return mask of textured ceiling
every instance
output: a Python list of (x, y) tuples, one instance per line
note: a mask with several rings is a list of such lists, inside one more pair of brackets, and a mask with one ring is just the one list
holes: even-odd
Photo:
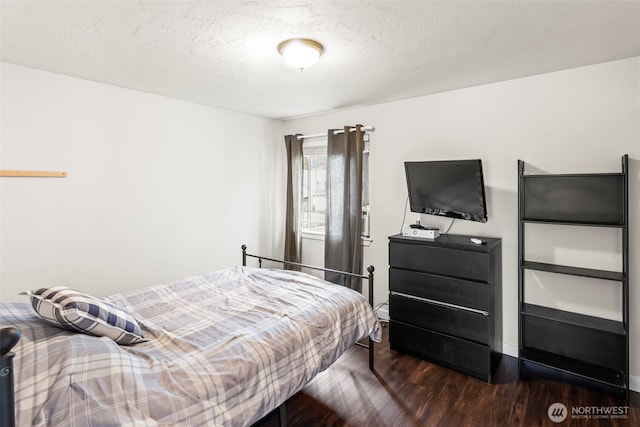
[[(640, 1), (258, 1), (56, 1), (0, 1), (0, 52), (2, 61), (266, 117), (285, 119), (390, 101), (640, 55)], [(275, 49), (280, 40), (298, 36), (313, 38), (324, 44), (326, 50), (317, 65), (302, 72), (287, 66)]]

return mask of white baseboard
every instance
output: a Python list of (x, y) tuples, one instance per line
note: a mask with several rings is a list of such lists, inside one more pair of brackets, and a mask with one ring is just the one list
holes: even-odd
[(635, 392), (640, 392), (640, 377), (634, 376), (630, 376), (629, 379), (629, 389)]
[(518, 358), (518, 346), (509, 343), (503, 342), (503, 354), (517, 358)]

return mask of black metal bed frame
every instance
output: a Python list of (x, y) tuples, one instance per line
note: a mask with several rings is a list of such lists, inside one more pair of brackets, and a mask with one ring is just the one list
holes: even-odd
[(11, 351), (20, 339), (20, 331), (14, 327), (5, 327), (0, 329), (0, 427), (15, 427), (14, 390), (13, 367), (13, 359), (15, 354)]
[[(368, 282), (368, 297), (369, 303), (373, 308), (374, 304), (373, 292), (374, 282), (374, 266), (370, 264), (367, 268), (368, 275), (365, 275), (337, 270), (328, 268), (320, 267), (294, 262), (275, 259), (247, 253), (247, 246), (243, 244), (241, 248), (243, 254), (242, 265), (246, 267), (246, 261), (247, 257), (250, 257), (258, 259), (259, 266), (261, 269), (263, 260), (279, 263), (285, 265), (291, 265), (321, 271), (340, 274), (351, 277), (367, 280)], [(374, 371), (374, 345), (373, 340), (369, 337), (367, 346), (358, 342), (356, 344), (362, 347), (369, 349), (369, 367), (370, 371)]]
[[(13, 359), (15, 354), (11, 351), (20, 339), (20, 331), (14, 327), (5, 327), (0, 329), (0, 427), (15, 427), (15, 404), (13, 370)], [(326, 268), (313, 266), (294, 262), (279, 260), (257, 255), (247, 253), (247, 246), (242, 244), (242, 265), (246, 267), (246, 263), (247, 257), (257, 258), (261, 269), (263, 260), (279, 263), (286, 265), (293, 265), (305, 268), (322, 271), (341, 274), (347, 276), (368, 280), (369, 302), (373, 308), (374, 267), (370, 264), (367, 268), (368, 275), (363, 275)], [(369, 338), (368, 346), (358, 342), (356, 344), (369, 349), (369, 370), (374, 371), (374, 345), (373, 340)], [(279, 408), (280, 426), (286, 426), (286, 401)]]

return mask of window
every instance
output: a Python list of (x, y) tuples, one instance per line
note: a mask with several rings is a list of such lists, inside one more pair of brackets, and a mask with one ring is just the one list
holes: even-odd
[[(326, 208), (326, 174), (327, 150), (326, 141), (305, 141), (303, 145), (303, 173), (302, 194), (302, 224), (301, 229), (303, 233), (324, 235)], [(362, 236), (367, 239), (370, 233), (369, 226), (370, 209), (369, 198), (369, 135), (365, 133), (364, 138), (365, 149), (363, 153), (363, 201)]]
[(306, 150), (303, 146), (303, 181), (302, 185), (303, 189), (302, 202), (302, 232), (324, 233), (326, 208), (326, 162), (327, 160), (326, 145), (323, 147), (313, 147), (315, 150)]

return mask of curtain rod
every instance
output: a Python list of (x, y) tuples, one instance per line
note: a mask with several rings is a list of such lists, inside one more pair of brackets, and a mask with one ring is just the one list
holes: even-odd
[[(298, 134), (297, 139), (309, 139), (313, 138), (326, 137), (328, 133), (317, 133), (319, 134), (299, 135)], [(364, 131), (375, 131), (374, 127), (370, 125), (366, 126), (363, 126), (362, 129)], [(344, 130), (335, 130), (333, 135), (344, 133)], [(353, 126), (350, 130), (350, 132), (353, 132), (357, 129)]]

